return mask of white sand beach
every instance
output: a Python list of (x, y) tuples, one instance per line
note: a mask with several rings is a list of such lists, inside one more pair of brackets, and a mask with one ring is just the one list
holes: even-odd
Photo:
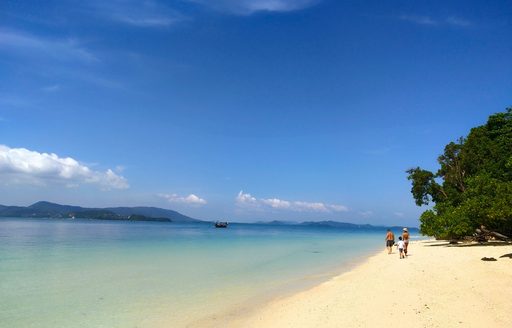
[[(429, 241), (411, 242), (408, 259), (400, 259), (396, 247), (393, 254), (389, 255), (383, 250), (352, 270), (310, 289), (291, 296), (276, 299), (252, 313), (230, 320), (228, 327), (370, 327), (393, 326), (420, 327), (512, 327), (512, 257), (499, 257), (512, 252), (512, 245), (491, 244), (484, 246), (474, 245), (448, 246), (447, 242)], [(494, 257), (498, 261), (481, 261), (482, 257)]]

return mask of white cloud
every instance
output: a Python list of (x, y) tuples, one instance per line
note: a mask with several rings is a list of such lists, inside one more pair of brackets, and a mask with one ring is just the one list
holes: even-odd
[(2, 48), (20, 55), (29, 56), (44, 56), (61, 61), (77, 61), (90, 63), (99, 61), (95, 55), (85, 48), (75, 39), (48, 39), (20, 32), (14, 31), (0, 30), (0, 50)]
[(240, 191), (236, 198), (236, 202), (239, 204), (250, 204), (254, 205), (258, 203), (258, 200), (250, 194), (248, 193), (243, 193), (243, 191)]
[(349, 210), (345, 205), (327, 204), (320, 202), (289, 201), (276, 198), (262, 199), (255, 198), (251, 194), (240, 191), (235, 200), (238, 206), (241, 207), (257, 208), (261, 209), (268, 208), (280, 210), (285, 210), (301, 212), (345, 212)]
[(129, 187), (127, 180), (123, 177), (116, 174), (110, 169), (104, 172), (93, 170), (74, 159), (69, 157), (62, 158), (53, 153), (41, 153), (23, 148), (11, 148), (4, 145), (0, 145), (0, 176), (4, 182), (21, 183), (26, 183), (38, 185), (46, 185), (50, 183), (63, 183), (68, 186), (76, 186), (84, 183), (98, 185), (104, 189), (125, 189)]
[(400, 212), (394, 212), (394, 215), (401, 218), (404, 217), (404, 213)]
[(206, 200), (194, 194), (191, 194), (187, 196), (182, 196), (175, 194), (159, 194), (159, 197), (163, 198), (172, 203), (179, 203), (193, 205), (204, 205), (208, 202)]
[(290, 208), (292, 204), (288, 201), (282, 200), (275, 198), (271, 198), (273, 199), (264, 199), (260, 200), (263, 204), (267, 205), (273, 208), (280, 209), (288, 209)]
[(294, 204), (298, 211), (306, 211), (325, 212), (329, 212), (329, 205), (326, 205), (322, 203), (318, 202), (309, 203), (309, 202), (296, 201)]
[(223, 12), (239, 15), (249, 15), (258, 12), (288, 12), (303, 9), (317, 4), (320, 0), (189, 0), (189, 1), (201, 4)]
[(348, 207), (347, 207), (343, 205), (328, 205), (333, 211), (340, 212), (345, 212), (349, 210)]

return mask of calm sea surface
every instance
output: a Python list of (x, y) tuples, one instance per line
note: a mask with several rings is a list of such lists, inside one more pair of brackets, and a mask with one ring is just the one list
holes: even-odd
[(343, 267), (384, 247), (384, 231), (368, 231), (310, 227), (232, 224), (228, 229), (216, 229), (206, 224), (182, 224), (147, 222), (124, 222), (80, 220), (31, 219), (0, 219), (0, 327), (179, 327), (207, 317), (214, 317), (267, 295), (275, 295), (313, 280), (324, 279), (341, 271)]

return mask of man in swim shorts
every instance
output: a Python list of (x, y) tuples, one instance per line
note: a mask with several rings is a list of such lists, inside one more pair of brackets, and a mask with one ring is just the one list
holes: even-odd
[(392, 248), (395, 242), (394, 240), (394, 236), (393, 232), (389, 229), (387, 229), (386, 239), (386, 246), (388, 250), (388, 254), (391, 254), (392, 252)]

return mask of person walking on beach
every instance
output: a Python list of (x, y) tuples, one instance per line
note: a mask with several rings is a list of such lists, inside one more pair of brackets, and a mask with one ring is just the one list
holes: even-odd
[(389, 229), (387, 229), (386, 240), (386, 246), (388, 250), (388, 254), (391, 254), (392, 252), (392, 248), (395, 243), (394, 239), (395, 239), (393, 232)]
[(402, 236), (399, 236), (399, 241), (397, 243), (397, 247), (399, 252), (400, 258), (401, 259), (405, 258), (404, 248), (405, 246), (405, 242), (403, 240)]
[(404, 242), (404, 253), (406, 257), (408, 252), (409, 238), (409, 233), (407, 228), (403, 228), (402, 238)]

